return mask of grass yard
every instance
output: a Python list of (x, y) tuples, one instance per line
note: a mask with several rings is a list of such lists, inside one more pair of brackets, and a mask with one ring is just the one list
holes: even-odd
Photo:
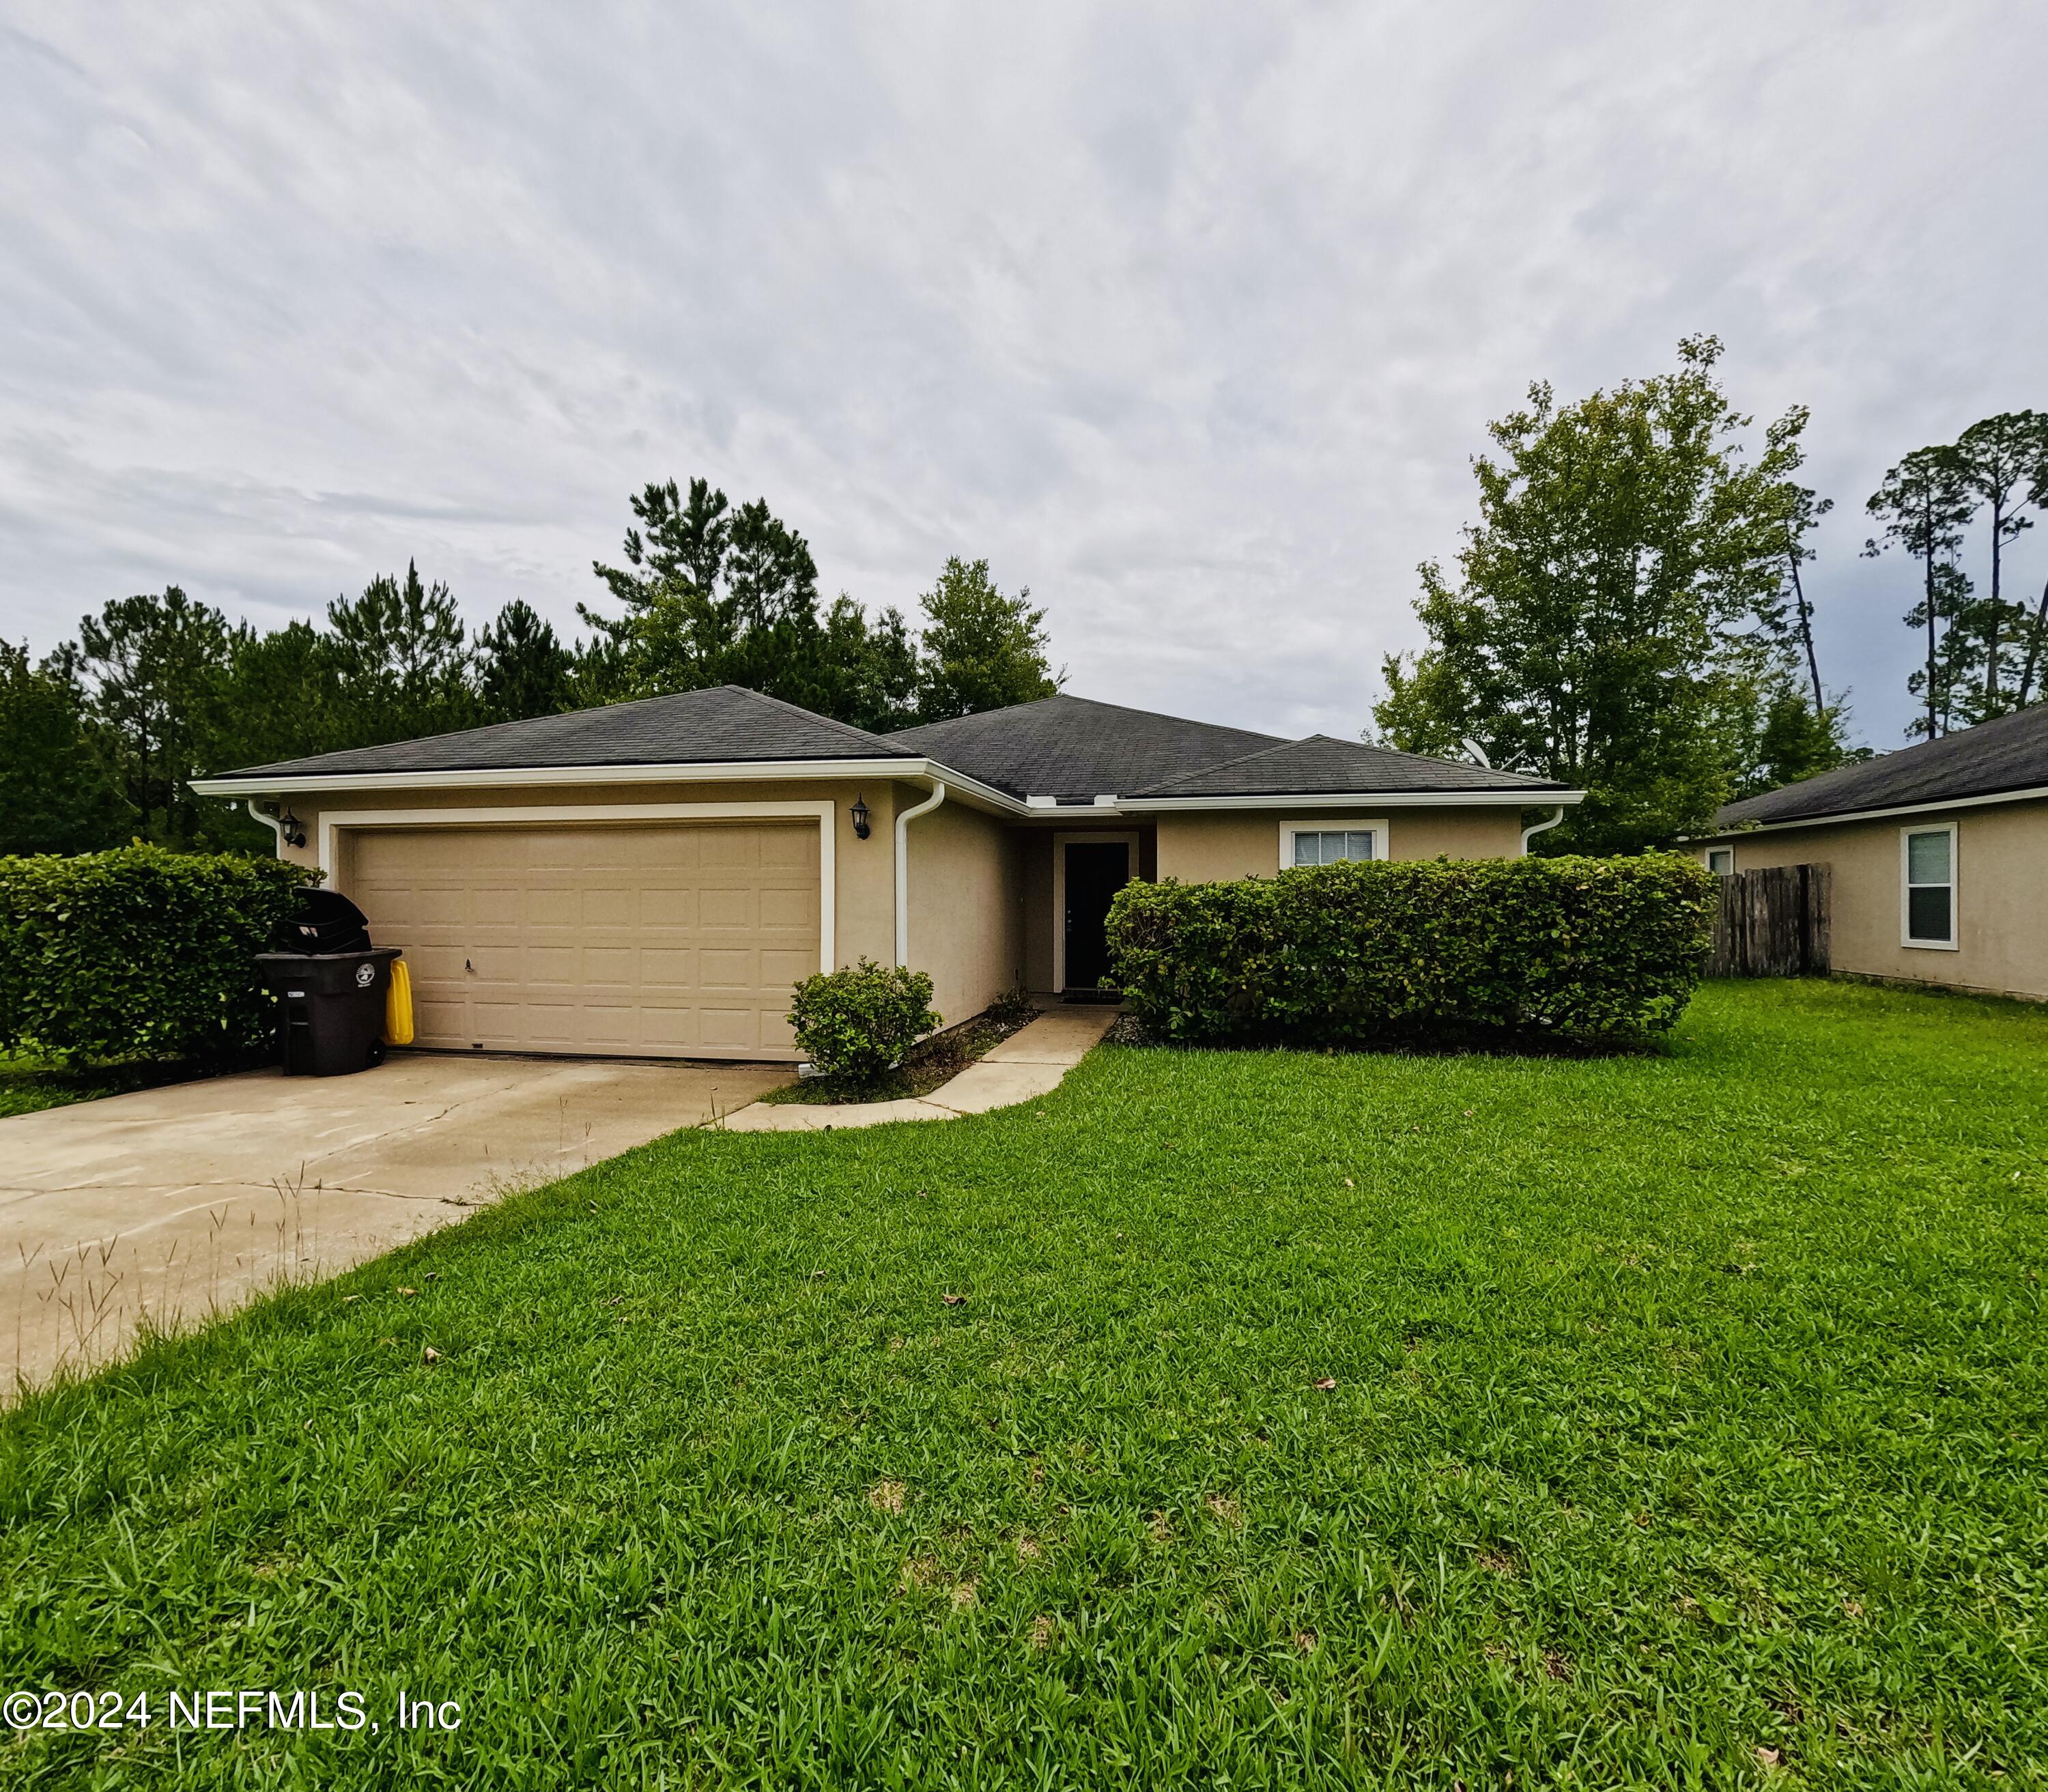
[[(150, 1727), (0, 1739), (6, 1786), (2019, 1786), (2047, 1778), (2048, 1340), (2039, 1276), (2048, 1247), (2048, 1011), (1847, 985), (1711, 986), (1664, 1057), (1590, 1061), (1099, 1051), (1050, 1099), (982, 1119), (831, 1135), (683, 1135), (646, 1147), (0, 1420), (0, 1685), (149, 1695)], [(167, 1727), (173, 1689), (353, 1690), (379, 1732), (198, 1733)], [(462, 1705), (455, 1734), (394, 1728), (399, 1691)]]
[(176, 1065), (136, 1065), (99, 1068), (68, 1068), (35, 1056), (0, 1053), (0, 1118), (181, 1080), (195, 1074), (190, 1067)]

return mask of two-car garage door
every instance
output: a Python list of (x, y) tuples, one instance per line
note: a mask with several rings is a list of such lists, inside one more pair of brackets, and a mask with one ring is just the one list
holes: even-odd
[(401, 947), (412, 972), (418, 1045), (438, 1048), (710, 1057), (793, 1057), (786, 1013), (793, 982), (820, 968), (820, 827), (806, 821), (370, 828), (351, 832), (347, 891), (366, 913), (376, 944)]

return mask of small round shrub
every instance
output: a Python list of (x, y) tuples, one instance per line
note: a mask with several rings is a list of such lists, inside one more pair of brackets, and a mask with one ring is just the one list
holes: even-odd
[(789, 1016), (797, 1044), (823, 1075), (851, 1084), (876, 1081), (890, 1070), (917, 1039), (942, 1025), (941, 1017), (929, 1007), (934, 987), (929, 974), (900, 968), (885, 968), (863, 956), (855, 966), (805, 978), (796, 984)]

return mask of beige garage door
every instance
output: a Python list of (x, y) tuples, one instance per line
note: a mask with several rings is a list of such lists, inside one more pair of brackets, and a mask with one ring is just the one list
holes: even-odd
[(820, 968), (819, 828), (809, 822), (368, 829), (351, 836), (347, 892), (365, 911), (375, 944), (401, 947), (411, 968), (419, 1045), (631, 1056), (794, 1057), (785, 1016), (792, 983)]

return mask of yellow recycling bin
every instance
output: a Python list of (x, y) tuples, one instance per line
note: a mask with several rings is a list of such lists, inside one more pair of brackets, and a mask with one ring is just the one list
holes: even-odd
[(404, 1046), (412, 1045), (415, 1034), (414, 1015), (409, 969), (402, 956), (392, 960), (386, 997), (384, 1038), (387, 1045)]

